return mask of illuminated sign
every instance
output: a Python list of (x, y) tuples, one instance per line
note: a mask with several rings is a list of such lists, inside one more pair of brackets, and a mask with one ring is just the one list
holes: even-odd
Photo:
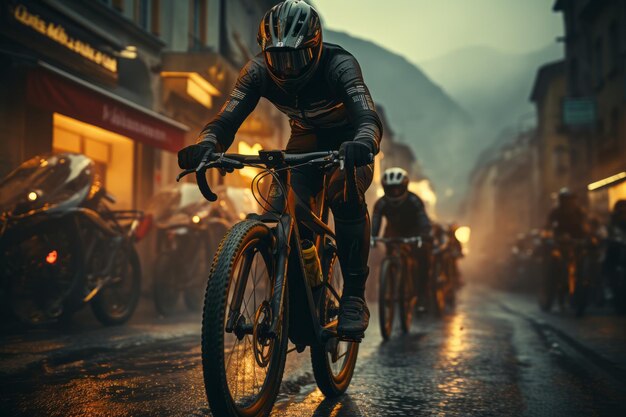
[(13, 16), (17, 22), (36, 31), (71, 51), (100, 66), (113, 74), (117, 73), (117, 59), (95, 48), (88, 43), (70, 36), (62, 25), (52, 22), (48, 22), (38, 15), (30, 12), (26, 6), (21, 4), (16, 6), (13, 12)]

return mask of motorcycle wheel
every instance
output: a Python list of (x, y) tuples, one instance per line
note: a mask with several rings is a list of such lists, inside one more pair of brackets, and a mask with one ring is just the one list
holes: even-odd
[(180, 294), (180, 290), (176, 287), (177, 273), (177, 263), (175, 257), (171, 254), (165, 254), (159, 256), (155, 263), (155, 275), (153, 281), (153, 294), (155, 306), (158, 313), (164, 316), (171, 316), (175, 311)]
[[(69, 315), (79, 308), (73, 304), (70, 312), (66, 301), (76, 300), (80, 282), (84, 273), (80, 248), (74, 236), (68, 232), (71, 228), (62, 223), (58, 226), (45, 225), (36, 232), (24, 236), (4, 253), (3, 271), (6, 275), (7, 289), (6, 293), (8, 310), (20, 322), (27, 325), (35, 325)], [(52, 263), (45, 260), (54, 251), (56, 260)]]
[(120, 252), (119, 263), (119, 279), (102, 288), (93, 300), (91, 305), (93, 313), (100, 322), (105, 325), (120, 325), (128, 321), (136, 309), (139, 299), (141, 288), (141, 271), (139, 257), (134, 247), (131, 247), (126, 254)]

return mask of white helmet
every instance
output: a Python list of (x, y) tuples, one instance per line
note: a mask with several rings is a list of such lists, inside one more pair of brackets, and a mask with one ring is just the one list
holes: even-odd
[(390, 168), (384, 171), (381, 181), (385, 192), (385, 196), (393, 203), (400, 203), (405, 200), (408, 194), (409, 177), (407, 171), (401, 168), (395, 167), (394, 168)]

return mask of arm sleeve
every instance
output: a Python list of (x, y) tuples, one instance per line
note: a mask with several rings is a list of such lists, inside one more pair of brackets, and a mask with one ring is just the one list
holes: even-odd
[(354, 57), (350, 55), (346, 55), (339, 58), (337, 63), (333, 67), (331, 75), (331, 81), (334, 85), (337, 93), (343, 102), (350, 120), (356, 130), (354, 140), (367, 143), (371, 148), (374, 154), (378, 153), (383, 130), (381, 121), (377, 113), (371, 96), (367, 87), (364, 82), (360, 66)]
[(224, 152), (229, 148), (233, 141), (236, 133), (240, 126), (257, 105), (261, 95), (261, 83), (259, 70), (254, 61), (250, 61), (241, 71), (235, 86), (231, 92), (229, 97), (215, 118), (205, 125), (200, 134), (198, 141), (209, 141), (214, 142), (220, 152)]
[(427, 235), (431, 233), (432, 227), (431, 222), (426, 212), (425, 206), (423, 202), (417, 195), (413, 195), (411, 201), (412, 199), (417, 216), (418, 229), (420, 232), (420, 234)]
[(382, 199), (379, 199), (374, 206), (372, 217), (371, 233), (373, 237), (377, 237), (379, 235), (382, 222), (384, 202)]

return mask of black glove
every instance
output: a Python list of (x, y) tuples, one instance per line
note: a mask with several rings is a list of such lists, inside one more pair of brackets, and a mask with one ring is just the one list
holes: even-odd
[(355, 141), (351, 141), (342, 143), (339, 150), (340, 156), (344, 157), (346, 169), (350, 169), (367, 165), (373, 162), (373, 156), (374, 152), (369, 144), (361, 141)]
[(181, 169), (192, 169), (197, 167), (207, 153), (214, 153), (216, 146), (214, 142), (205, 140), (190, 146), (185, 147), (178, 152), (178, 164)]

